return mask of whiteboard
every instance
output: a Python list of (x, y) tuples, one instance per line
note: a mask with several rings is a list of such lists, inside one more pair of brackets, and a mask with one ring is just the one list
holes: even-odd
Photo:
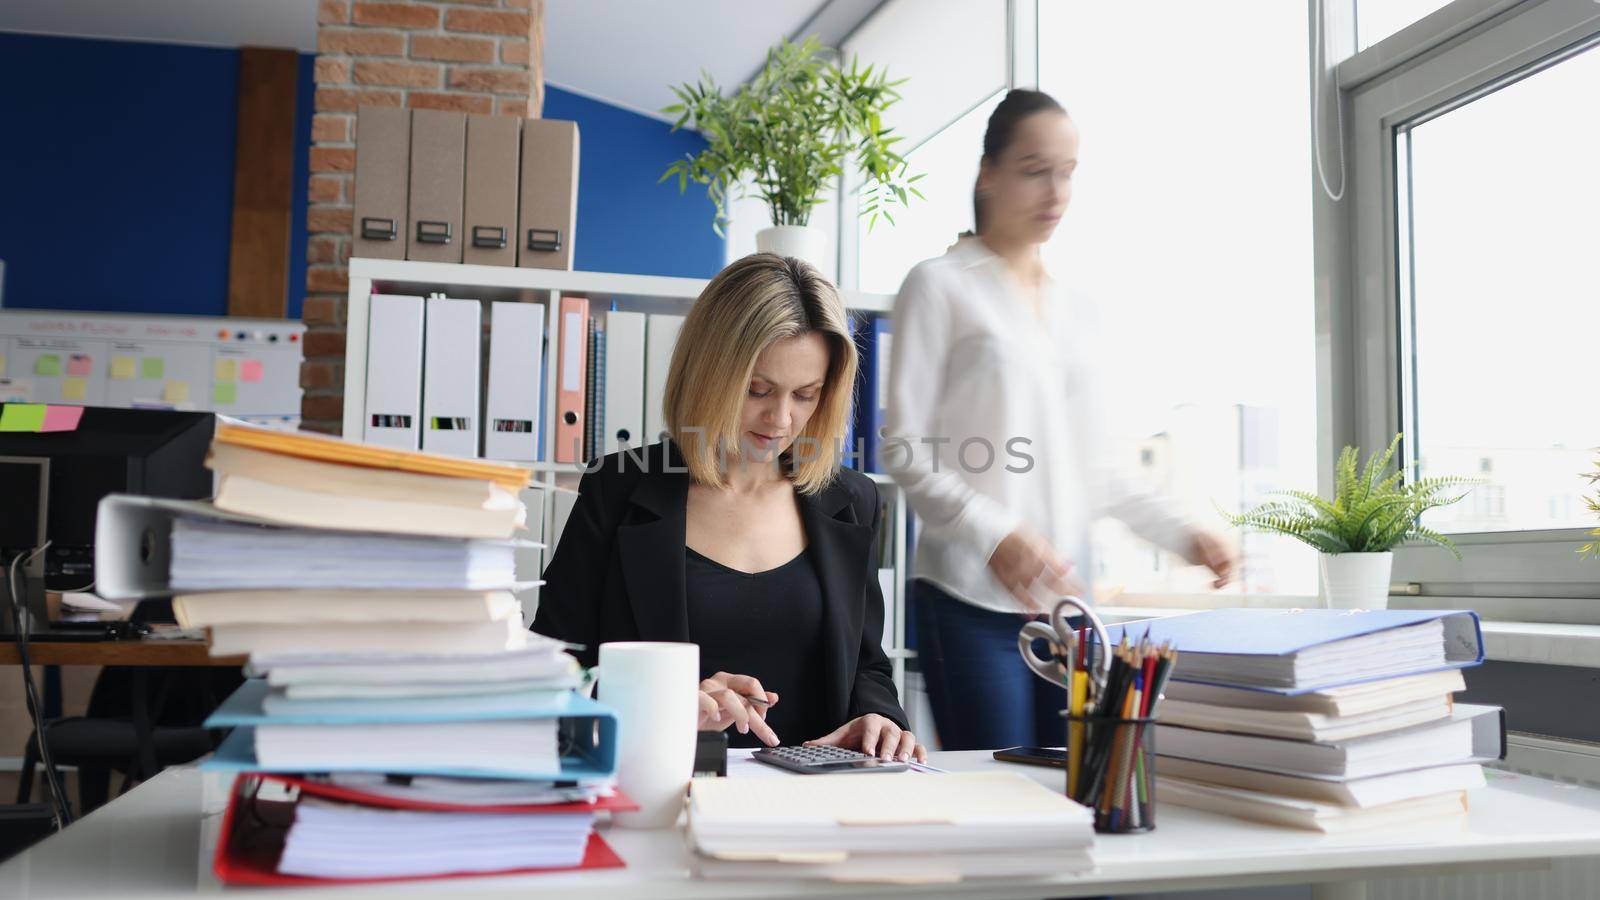
[(7, 379), (6, 391), (31, 402), (75, 405), (212, 411), (252, 421), (291, 427), (299, 425), (301, 402), (300, 376), (305, 325), (291, 320), (0, 310), (0, 378)]

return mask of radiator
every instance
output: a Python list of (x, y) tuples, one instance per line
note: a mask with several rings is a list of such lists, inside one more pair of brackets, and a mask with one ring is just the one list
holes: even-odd
[[(1592, 900), (1600, 896), (1600, 857), (1555, 860), (1547, 870), (1452, 876), (1426, 876), (1370, 881), (1368, 900)], [(1513, 733), (1508, 736), (1508, 758), (1495, 768), (1600, 789), (1600, 744), (1548, 738), (1529, 734)]]

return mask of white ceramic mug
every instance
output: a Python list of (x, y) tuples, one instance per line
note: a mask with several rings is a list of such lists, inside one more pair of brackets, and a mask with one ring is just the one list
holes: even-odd
[(656, 642), (612, 642), (599, 645), (598, 700), (616, 711), (618, 724), (617, 786), (641, 807), (639, 812), (614, 814), (614, 820), (619, 827), (658, 828), (673, 826), (681, 812), (686, 787), (692, 775), (698, 725), (699, 650), (697, 644)]

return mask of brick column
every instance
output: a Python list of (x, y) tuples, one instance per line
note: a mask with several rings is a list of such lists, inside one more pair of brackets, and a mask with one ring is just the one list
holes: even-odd
[(337, 434), (342, 428), (346, 297), (353, 215), (356, 108), (363, 104), (448, 110), (536, 118), (542, 109), (542, 0), (415, 0), (411, 2), (365, 2), (361, 0), (319, 0), (315, 111), (310, 159), (306, 290), (302, 319), (308, 327), (301, 381), (305, 391), (302, 409), (303, 428)]

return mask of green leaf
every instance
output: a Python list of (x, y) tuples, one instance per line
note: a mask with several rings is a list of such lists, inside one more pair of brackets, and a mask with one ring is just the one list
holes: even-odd
[[(690, 179), (707, 185), (707, 195), (716, 206), (715, 228), (727, 221), (730, 186), (753, 184), (775, 222), (805, 222), (833, 180), (852, 167), (874, 191), (866, 197), (907, 206), (912, 198), (927, 199), (911, 185), (924, 175), (907, 171), (907, 163), (893, 148), (903, 139), (882, 126), (883, 112), (900, 98), (893, 88), (905, 79), (891, 81), (882, 66), (828, 59), (814, 34), (799, 41), (783, 40), (767, 50), (765, 67), (748, 82), (726, 95), (703, 70), (698, 81), (671, 87), (678, 102), (664, 110), (678, 118), (673, 128), (694, 127), (707, 140), (704, 150), (670, 171), (678, 175), (682, 192)], [(864, 202), (860, 212), (873, 223), (880, 214), (893, 224), (887, 210)]]

